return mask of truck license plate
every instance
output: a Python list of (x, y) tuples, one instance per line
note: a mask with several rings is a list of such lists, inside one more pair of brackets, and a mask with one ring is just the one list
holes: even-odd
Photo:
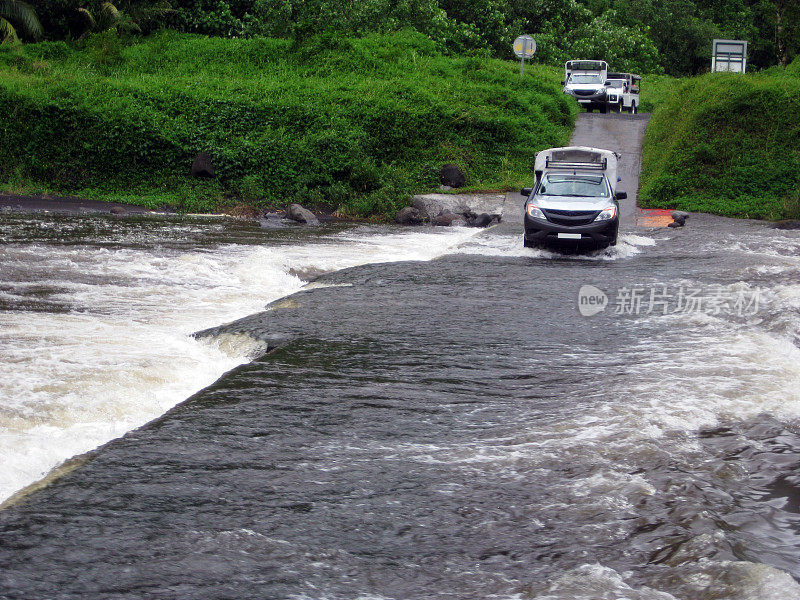
[(557, 236), (558, 239), (577, 239), (577, 240), (581, 239), (582, 235), (579, 233), (558, 233)]
[(578, 102), (581, 103), (589, 103), (592, 101), (588, 99), (579, 99)]

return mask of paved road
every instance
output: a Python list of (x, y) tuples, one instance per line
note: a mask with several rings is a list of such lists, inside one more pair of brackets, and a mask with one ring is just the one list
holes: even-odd
[[(641, 152), (644, 135), (649, 119), (649, 114), (628, 115), (624, 114), (608, 114), (580, 113), (578, 117), (571, 141), (572, 145), (596, 147), (616, 151), (622, 155), (619, 165), (619, 175), (622, 179), (619, 189), (627, 192), (628, 198), (620, 203), (622, 225), (634, 226), (637, 220), (637, 199), (641, 161)], [(508, 192), (503, 208), (503, 222), (522, 225), (524, 199), (518, 192)]]
[(650, 114), (627, 115), (623, 114), (597, 114), (581, 113), (578, 117), (571, 141), (573, 145), (598, 147), (616, 151), (622, 155), (619, 165), (619, 175), (622, 179), (618, 189), (627, 192), (628, 198), (620, 203), (622, 224), (630, 224), (635, 221), (643, 138), (649, 120)]

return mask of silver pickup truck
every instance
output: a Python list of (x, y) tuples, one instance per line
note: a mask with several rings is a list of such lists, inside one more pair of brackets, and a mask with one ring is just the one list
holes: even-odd
[(564, 244), (603, 247), (617, 244), (619, 225), (619, 200), (627, 198), (627, 193), (617, 190), (617, 165), (620, 155), (613, 151), (588, 147), (571, 146), (544, 150), (535, 155), (535, 187), (522, 189), (521, 194), (526, 197), (524, 223), (524, 246), (529, 247)]

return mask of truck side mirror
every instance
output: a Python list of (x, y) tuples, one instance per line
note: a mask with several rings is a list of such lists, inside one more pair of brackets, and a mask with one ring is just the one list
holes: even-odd
[(618, 200), (623, 200), (627, 199), (627, 193), (623, 191), (620, 191), (615, 194), (615, 195)]
[(523, 188), (520, 193), (521, 195), (526, 197), (526, 198), (530, 196), (533, 190), (533, 188)]
[(640, 90), (639, 91), (639, 86), (632, 86), (631, 89), (631, 93), (638, 94)]

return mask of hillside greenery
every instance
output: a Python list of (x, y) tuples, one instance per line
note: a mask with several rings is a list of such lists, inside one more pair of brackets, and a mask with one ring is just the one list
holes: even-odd
[[(113, 0), (113, 6), (121, 16), (112, 23), (106, 18), (106, 28), (149, 33), (161, 28), (222, 37), (280, 37), (300, 42), (324, 32), (358, 37), (371, 33), (389, 33), (410, 27), (434, 39), (441, 51), (453, 55), (473, 55), (512, 59), (511, 42), (522, 33), (534, 35), (539, 45), (535, 62), (557, 66), (571, 58), (606, 59), (615, 70), (646, 74), (663, 72), (674, 76), (691, 75), (709, 70), (712, 39), (716, 38), (748, 39), (750, 66), (756, 70), (789, 63), (800, 51), (800, 2), (793, 0), (506, 0), (364, 0), (355, 3), (344, 0)], [(109, 0), (28, 0), (40, 17), (45, 36), (50, 40), (76, 39), (100, 27), (98, 16), (108, 9)], [(3, 0), (0, 4), (18, 3), (23, 0)]]
[[(437, 188), (440, 165), (454, 162), (462, 167), (472, 188), (509, 188), (527, 183), (535, 151), (567, 143), (578, 107), (560, 92), (561, 71), (533, 65), (522, 79), (515, 63), (486, 58), (443, 56), (428, 37), (411, 29), (386, 35), (370, 34), (358, 39), (322, 34), (301, 42), (272, 38), (224, 39), (166, 31), (125, 45), (114, 31), (91, 35), (81, 49), (61, 41), (0, 48), (0, 181), (7, 190), (69, 193), (84, 197), (177, 207), (182, 210), (208, 210), (241, 200), (266, 206), (298, 201), (358, 216), (392, 214), (412, 193)], [(218, 177), (207, 181), (190, 177), (191, 162), (201, 150), (212, 154)]]
[(676, 208), (739, 217), (774, 219), (800, 218), (800, 79), (800, 59), (796, 59), (788, 68), (777, 67), (758, 74), (709, 74), (679, 82), (653, 112), (645, 137), (639, 202), (644, 206)]

